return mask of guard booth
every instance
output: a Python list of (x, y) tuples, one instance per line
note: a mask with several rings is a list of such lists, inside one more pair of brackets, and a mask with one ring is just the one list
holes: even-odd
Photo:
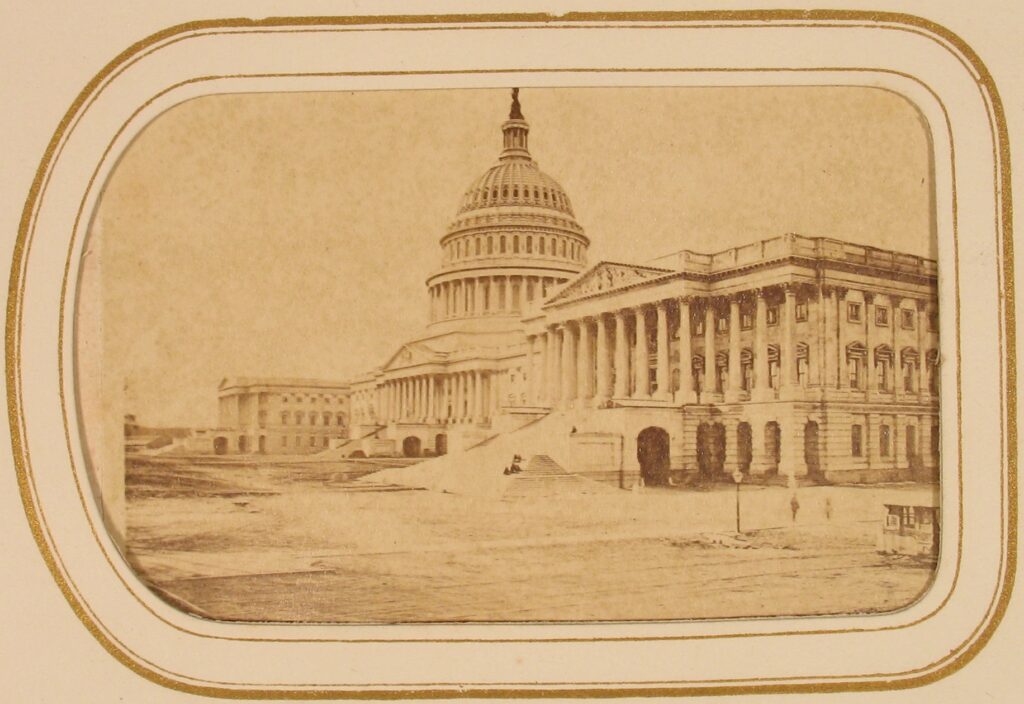
[(883, 504), (882, 519), (878, 549), (879, 553), (932, 557), (937, 557), (939, 545), (940, 517), (940, 510), (934, 498), (913, 497), (913, 500), (897, 499), (890, 499)]

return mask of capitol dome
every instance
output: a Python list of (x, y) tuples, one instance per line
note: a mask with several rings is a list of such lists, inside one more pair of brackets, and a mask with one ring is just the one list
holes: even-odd
[(584, 269), (589, 241), (575, 217), (570, 199), (559, 183), (541, 170), (530, 154), (528, 146), (529, 125), (523, 116), (515, 89), (509, 118), (502, 125), (503, 146), (496, 163), (475, 180), (464, 193), (455, 217), (440, 242), (443, 253), (441, 269), (426, 281), (431, 295), (431, 321), (436, 322), (457, 319), (496, 316), (521, 316), (530, 305), (547, 296), (550, 289), (564, 283)]

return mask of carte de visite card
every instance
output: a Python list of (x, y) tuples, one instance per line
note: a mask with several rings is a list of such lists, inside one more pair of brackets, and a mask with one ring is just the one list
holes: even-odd
[(991, 634), (1009, 597), (1016, 505), (1012, 321), (1007, 140), (998, 89), (978, 55), (952, 31), (921, 18), (873, 12), (742, 12), (285, 18), (199, 21), (157, 33), (118, 56), (81, 92), (42, 158), (16, 248), (6, 333), (15, 460), (32, 534), (71, 607), (111, 655), (141, 675), (175, 690), (224, 697), (608, 696), (875, 690), (929, 683), (959, 669)]

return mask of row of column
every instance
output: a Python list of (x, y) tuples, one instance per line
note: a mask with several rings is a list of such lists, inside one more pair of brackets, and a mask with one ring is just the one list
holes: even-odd
[[(716, 312), (711, 297), (681, 297), (671, 306), (667, 300), (549, 326), (544, 332), (527, 337), (528, 400), (533, 405), (572, 405), (576, 400), (592, 401), (599, 406), (613, 398), (696, 403), (698, 387), (688, 363), (695, 353), (690, 333), (691, 309), (703, 310), (705, 333), (699, 347), (705, 361), (701, 387), (705, 394), (717, 391)], [(750, 400), (766, 400), (791, 394), (797, 389), (796, 286), (772, 287), (778, 293), (779, 355), (778, 390), (772, 384), (768, 350), (768, 305), (765, 288), (725, 297), (729, 307), (727, 381), (721, 397), (727, 402), (740, 400), (748, 390)], [(848, 328), (844, 305), (847, 289), (819, 287), (817, 334), (812, 334), (807, 353), (822, 368), (817, 376), (821, 385), (848, 389), (850, 380), (838, 358), (847, 348)], [(743, 388), (741, 332), (741, 298), (754, 296), (753, 347), (753, 372), (749, 390)], [(915, 396), (927, 394), (926, 357), (927, 304), (922, 300), (917, 302), (916, 342), (919, 376)], [(865, 294), (864, 333), (869, 354), (876, 342), (872, 294)], [(671, 386), (670, 327), (685, 334), (678, 334), (679, 384), (678, 393)], [(897, 330), (900, 300), (894, 298), (887, 332), (894, 354), (898, 354)], [(875, 365), (867, 364), (867, 394), (878, 391)], [(648, 313), (654, 309), (653, 370), (650, 361), (652, 345), (648, 331)], [(897, 382), (892, 389), (897, 397), (906, 395)]]
[(422, 375), (387, 381), (377, 387), (382, 414), (380, 422), (406, 422), (436, 424), (441, 423), (486, 422), (496, 414), (500, 403), (499, 394), (500, 382), (498, 372), (479, 370), (437, 375)]
[(444, 282), (430, 288), (430, 317), (433, 321), (449, 318), (524, 311), (530, 302), (547, 296), (552, 286), (562, 283), (566, 279), (553, 277), (496, 275), (483, 277), (473, 277)]

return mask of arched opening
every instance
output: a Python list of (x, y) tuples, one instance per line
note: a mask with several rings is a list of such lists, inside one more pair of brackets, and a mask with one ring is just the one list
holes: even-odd
[(819, 429), (817, 422), (813, 421), (809, 421), (805, 424), (804, 431), (804, 457), (807, 469), (809, 475), (819, 475), (821, 471), (820, 462)]
[(267, 440), (266, 436), (259, 436), (258, 441), (258, 452), (264, 454), (266, 453), (267, 449)]
[(640, 466), (641, 476), (645, 485), (662, 485), (668, 483), (669, 463), (669, 433), (661, 427), (648, 427), (639, 433), (637, 440), (637, 456)]
[(769, 421), (765, 427), (765, 440), (766, 474), (778, 474), (781, 455), (781, 430), (779, 424), (774, 421)]
[(737, 457), (738, 467), (741, 473), (745, 474), (749, 474), (752, 461), (752, 429), (750, 424), (746, 422), (740, 422), (737, 427)]
[(366, 458), (365, 452), (361, 450), (356, 450), (351, 453), (349, 457), (354, 459), (361, 458)]
[(722, 473), (724, 469), (725, 449), (725, 435), (724, 426), (720, 423), (702, 423), (698, 426), (697, 439), (697, 461), (701, 478), (709, 479)]
[(409, 436), (404, 439), (402, 445), (404, 457), (418, 457), (422, 455), (422, 451), (421, 442), (419, 438), (415, 436)]
[(216, 437), (213, 442), (213, 447), (215, 455), (227, 455), (229, 443), (227, 437)]
[(447, 454), (447, 435), (443, 433), (438, 433), (435, 438), (435, 454), (439, 456), (442, 455)]
[(238, 451), (241, 453), (245, 453), (249, 451), (248, 439), (244, 436), (238, 436)]

